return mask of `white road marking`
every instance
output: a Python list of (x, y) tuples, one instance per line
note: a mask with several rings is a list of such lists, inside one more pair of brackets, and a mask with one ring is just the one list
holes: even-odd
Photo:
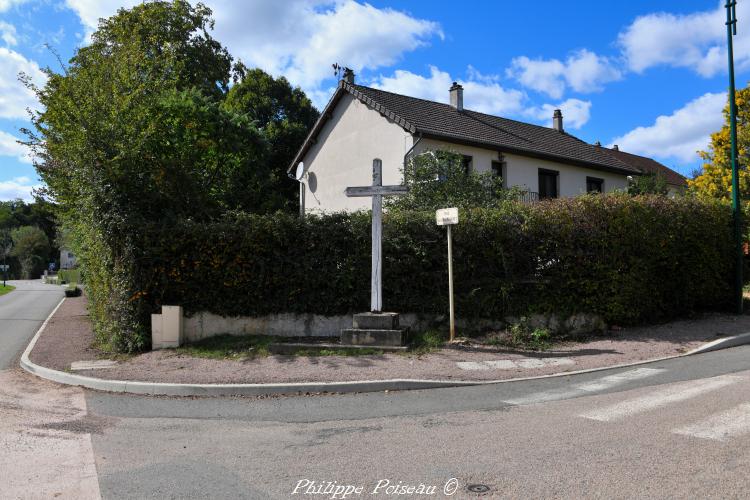
[(509, 369), (513, 369), (517, 368), (526, 369), (542, 368), (548, 366), (558, 366), (575, 365), (575, 361), (570, 358), (527, 358), (523, 359), (515, 360), (506, 359), (475, 362), (456, 362), (459, 369), (468, 370)]
[(466, 370), (489, 370), (490, 366), (480, 362), (456, 362), (457, 366), (461, 369)]
[(750, 433), (750, 403), (745, 403), (722, 413), (713, 416), (703, 421), (671, 431), (676, 434), (691, 436), (699, 438), (721, 441), (726, 441), (732, 437), (745, 434)]
[(517, 361), (518, 366), (522, 368), (529, 369), (538, 368), (546, 366), (547, 364), (544, 359), (531, 358), (526, 359), (522, 359)]
[(639, 368), (612, 375), (590, 382), (581, 384), (575, 387), (586, 392), (595, 392), (605, 390), (615, 386), (620, 385), (632, 380), (636, 380), (648, 377), (665, 370), (661, 369), (643, 368)]
[(609, 406), (593, 410), (579, 415), (585, 418), (601, 421), (612, 421), (666, 406), (675, 403), (687, 400), (743, 380), (743, 377), (733, 376), (719, 376), (697, 381), (689, 381), (672, 385), (652, 392), (646, 395), (628, 400)]
[(73, 371), (94, 369), (111, 368), (117, 366), (118, 362), (114, 360), (92, 360), (88, 361), (77, 361), (71, 363), (70, 368)]
[(571, 387), (552, 391), (545, 391), (503, 401), (515, 405), (525, 405), (572, 398), (585, 395), (589, 393), (601, 391), (625, 384), (632, 381), (650, 377), (665, 371), (665, 369), (649, 368), (639, 368), (612, 375), (603, 377), (594, 381), (575, 385)]
[(493, 360), (483, 362), (491, 368), (496, 369), (512, 369), (518, 366), (511, 360)]

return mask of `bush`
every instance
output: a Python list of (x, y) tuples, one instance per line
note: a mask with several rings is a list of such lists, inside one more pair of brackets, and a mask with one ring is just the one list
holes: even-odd
[[(733, 255), (730, 208), (725, 204), (685, 198), (669, 199), (659, 196), (592, 195), (533, 204), (507, 203), (500, 208), (464, 210), (454, 232), (454, 260), (456, 313), (463, 318), (499, 318), (540, 313), (572, 314), (582, 312), (601, 314), (609, 323), (630, 324), (666, 319), (697, 311), (722, 309), (732, 304), (731, 282)], [(142, 226), (105, 278), (88, 275), (94, 311), (106, 319), (97, 330), (103, 341), (129, 350), (147, 345), (149, 313), (157, 311), (161, 304), (180, 304), (190, 313), (208, 311), (225, 316), (283, 313), (345, 314), (369, 309), (370, 273), (370, 219), (367, 213), (309, 216), (303, 220), (285, 213), (266, 216), (235, 213), (213, 222), (182, 221), (173, 226)], [(447, 311), (446, 230), (435, 225), (434, 212), (398, 212), (387, 214), (384, 221), (384, 308), (401, 312), (443, 314)]]

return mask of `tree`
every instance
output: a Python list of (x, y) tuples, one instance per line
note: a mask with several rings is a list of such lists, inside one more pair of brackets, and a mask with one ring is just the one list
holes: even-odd
[(631, 195), (654, 194), (659, 194), (664, 195), (668, 194), (668, 189), (666, 180), (664, 176), (660, 174), (647, 173), (642, 175), (636, 176), (629, 183), (627, 191)]
[(33, 226), (25, 226), (14, 229), (11, 233), (13, 244), (11, 251), (11, 255), (18, 258), (21, 264), (22, 274), (22, 279), (30, 279), (37, 276), (43, 269), (49, 255), (50, 246), (49, 241), (44, 231), (37, 227)]
[(292, 87), (284, 76), (277, 79), (259, 69), (247, 70), (244, 66), (238, 65), (239, 80), (228, 92), (224, 105), (226, 109), (247, 114), (261, 130), (269, 145), (270, 152), (266, 168), (269, 179), (269, 208), (296, 208), (297, 185), (288, 179), (286, 171), (310, 129), (318, 118), (319, 114), (302, 90), (298, 87)]
[(502, 179), (490, 173), (478, 173), (470, 171), (464, 163), (462, 155), (447, 151), (428, 151), (410, 159), (404, 174), (409, 191), (407, 195), (385, 198), (385, 205), (388, 209), (426, 211), (449, 207), (467, 208), (496, 206), (506, 200), (518, 198), (520, 192), (519, 188), (504, 189)]
[[(159, 245), (147, 240), (147, 226), (168, 230), (181, 220), (211, 221), (230, 211), (268, 212), (291, 206), (294, 184), (283, 177), (283, 164), (318, 114), (301, 91), (258, 71), (248, 71), (241, 65), (233, 65), (228, 51), (208, 34), (213, 25), (210, 10), (201, 4), (191, 5), (185, 0), (146, 2), (101, 21), (90, 45), (79, 49), (61, 74), (47, 69), (48, 80), (42, 89), (33, 87), (44, 110), (33, 115), (34, 130), (27, 130), (28, 143), (36, 152), (38, 172), (47, 185), (46, 196), (57, 203), (59, 216), (85, 275), (92, 320), (102, 346), (130, 352), (148, 346), (150, 313), (159, 305), (144, 293), (150, 271), (161, 256), (149, 253)], [(235, 88), (229, 98), (231, 80)]]
[(261, 205), (266, 182), (257, 172), (264, 163), (268, 145), (250, 117), (221, 107), (231, 80), (231, 55), (208, 34), (213, 24), (210, 10), (199, 3), (194, 7), (184, 0), (146, 2), (101, 21), (90, 45), (79, 49), (61, 74), (46, 69), (48, 80), (43, 88), (35, 89), (43, 109), (32, 116), (34, 130), (26, 131), (29, 143), (38, 155), (36, 168), (48, 187), (46, 195), (58, 203), (61, 221), (73, 238), (73, 247), (86, 275), (91, 316), (102, 346), (130, 352), (147, 346), (148, 316), (154, 306), (139, 293), (143, 285), (137, 280), (140, 268), (150, 266), (149, 242), (143, 240), (143, 228), (150, 223), (168, 227), (181, 218), (207, 220), (233, 208), (251, 209)]
[[(690, 191), (701, 197), (731, 200), (732, 177), (730, 155), (731, 149), (729, 105), (724, 107), (725, 122), (721, 129), (711, 135), (711, 141), (707, 151), (698, 152), (704, 161), (701, 174), (688, 181)], [(736, 92), (738, 153), (740, 192), (742, 199), (746, 200), (750, 199), (750, 173), (747, 168), (750, 157), (750, 86)]]

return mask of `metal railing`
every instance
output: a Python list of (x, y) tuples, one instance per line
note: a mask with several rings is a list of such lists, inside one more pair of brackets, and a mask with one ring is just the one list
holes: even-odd
[(517, 200), (523, 203), (532, 203), (540, 201), (539, 192), (525, 191), (518, 194)]

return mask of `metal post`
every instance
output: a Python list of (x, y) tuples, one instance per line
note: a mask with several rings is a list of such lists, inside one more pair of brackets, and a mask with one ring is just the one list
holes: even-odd
[(731, 144), (732, 192), (732, 204), (736, 258), (735, 265), (735, 289), (736, 311), (740, 315), (743, 311), (743, 258), (741, 224), (741, 211), (738, 172), (737, 153), (736, 106), (733, 55), (733, 35), (736, 35), (736, 14), (735, 10), (736, 0), (728, 0), (725, 6), (727, 13), (727, 19), (726, 23), (727, 29), (728, 52), (729, 86), (730, 128)]
[(451, 227), (450, 223), (447, 227), (448, 255), (449, 292), (449, 311), (450, 333), (450, 342), (454, 341), (455, 337), (454, 305), (453, 280), (452, 251), (452, 236)]
[(300, 218), (304, 218), (305, 216), (305, 185), (304, 183), (300, 181), (299, 184), (300, 191), (299, 192), (299, 202)]

